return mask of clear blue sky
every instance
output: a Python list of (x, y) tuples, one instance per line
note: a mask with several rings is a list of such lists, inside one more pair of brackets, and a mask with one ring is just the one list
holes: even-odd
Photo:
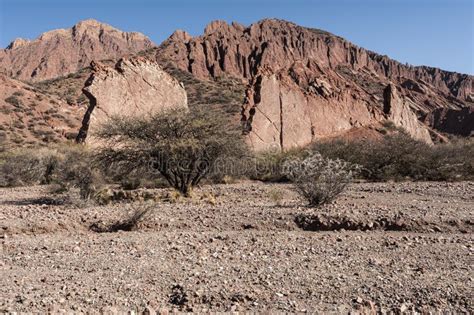
[(66, 28), (83, 19), (93, 18), (126, 31), (139, 31), (147, 35), (156, 43), (160, 43), (176, 29), (183, 29), (194, 35), (199, 35), (209, 21), (217, 19), (239, 22), (246, 25), (263, 18), (274, 17), (288, 20), (304, 26), (323, 29), (343, 37), (360, 46), (389, 56), (399, 61), (417, 65), (429, 65), (452, 71), (474, 74), (474, 16), (473, 0), (312, 0), (206, 0), (202, 1), (192, 0), (157, 1), (147, 0), (0, 0), (0, 46), (5, 47), (16, 37), (35, 39), (40, 33), (57, 28)]

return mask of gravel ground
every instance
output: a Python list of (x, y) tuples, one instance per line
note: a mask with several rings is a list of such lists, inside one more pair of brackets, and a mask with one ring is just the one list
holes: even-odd
[[(0, 312), (21, 312), (72, 311), (113, 313), (117, 311), (194, 311), (323, 312), (346, 313), (351, 310), (366, 313), (385, 311), (404, 312), (440, 311), (472, 314), (473, 260), (473, 235), (474, 183), (354, 183), (334, 204), (317, 209), (307, 208), (288, 185), (245, 182), (230, 185), (207, 186), (197, 191), (194, 200), (168, 201), (163, 197), (152, 206), (144, 203), (120, 203), (104, 206), (78, 205), (65, 196), (50, 196), (47, 187), (0, 189)], [(150, 211), (132, 231), (100, 233), (90, 227), (106, 227), (123, 220), (136, 210), (149, 207)], [(149, 190), (157, 196), (170, 196), (169, 190)]]

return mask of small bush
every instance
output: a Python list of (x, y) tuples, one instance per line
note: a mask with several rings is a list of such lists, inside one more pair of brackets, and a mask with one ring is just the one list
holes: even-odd
[(154, 208), (152, 204), (148, 205), (139, 203), (141, 204), (132, 206), (132, 211), (123, 219), (117, 221), (109, 225), (104, 224), (101, 222), (92, 224), (89, 229), (99, 233), (109, 232), (126, 231), (132, 231), (137, 230), (139, 225)]
[(288, 180), (283, 170), (283, 166), (287, 161), (303, 157), (309, 152), (302, 149), (293, 149), (286, 151), (269, 151), (257, 153), (253, 159), (251, 167), (247, 167), (248, 172), (246, 176), (252, 179), (257, 180), (275, 182), (283, 182)]
[(15, 107), (17, 108), (21, 108), (23, 105), (20, 99), (14, 94), (5, 99), (5, 102), (9, 103)]
[(100, 191), (105, 181), (100, 171), (94, 167), (93, 155), (84, 147), (80, 146), (70, 146), (66, 152), (62, 155), (61, 160), (57, 168), (57, 172), (55, 173), (54, 182), (67, 190), (71, 188), (78, 188), (81, 199), (90, 200), (96, 196)]
[(284, 194), (282, 190), (275, 188), (274, 188), (270, 190), (268, 194), (270, 199), (275, 205), (280, 206), (283, 204)]
[(53, 173), (58, 164), (59, 159), (57, 151), (44, 148), (39, 149), (26, 149), (5, 153), (0, 158), (0, 186), (4, 187), (25, 185), (40, 184), (48, 184), (52, 182)]
[(317, 153), (311, 153), (305, 158), (297, 158), (286, 162), (284, 166), (284, 172), (293, 183), (298, 193), (306, 199), (310, 206), (319, 206), (333, 201), (344, 189), (351, 181), (357, 169), (356, 166), (339, 159), (333, 160), (323, 157), (321, 154)]

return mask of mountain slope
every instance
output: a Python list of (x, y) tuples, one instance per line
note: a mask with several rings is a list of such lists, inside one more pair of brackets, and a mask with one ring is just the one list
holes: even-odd
[(0, 125), (0, 149), (4, 149), (21, 146), (21, 147), (65, 141), (67, 139), (74, 139), (80, 124), (80, 118), (84, 115), (85, 109), (77, 106), (71, 106), (57, 96), (45, 93), (29, 85), (1, 74), (0, 77)]
[(15, 40), (5, 49), (0, 50), (0, 71), (14, 78), (26, 81), (40, 81), (60, 77), (77, 71), (88, 65), (93, 60), (114, 59), (152, 47), (153, 43), (143, 34), (134, 32), (123, 32), (108, 25), (92, 20), (86, 20), (78, 23), (69, 29), (60, 29), (47, 32), (35, 40), (29, 41), (22, 39)]

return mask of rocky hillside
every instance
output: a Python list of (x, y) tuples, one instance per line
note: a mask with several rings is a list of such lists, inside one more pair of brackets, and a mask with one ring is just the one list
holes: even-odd
[(32, 41), (21, 39), (16, 39), (5, 49), (0, 50), (0, 71), (11, 77), (26, 81), (40, 81), (64, 76), (77, 71), (89, 65), (92, 60), (115, 59), (152, 47), (153, 43), (143, 34), (134, 32), (123, 32), (108, 25), (92, 20), (85, 20), (68, 29), (60, 29), (47, 32), (43, 34), (38, 38)]
[(55, 95), (45, 93), (32, 86), (8, 77), (4, 75), (0, 75), (0, 114), (0, 150), (18, 146), (24, 147), (57, 142), (61, 142), (67, 139), (74, 139), (80, 124), (80, 119), (84, 114), (85, 110), (81, 107), (68, 105), (64, 100)]
[[(320, 30), (305, 28), (281, 20), (264, 20), (247, 27), (234, 23), (230, 25), (217, 20), (207, 26), (203, 35), (194, 38), (183, 31), (177, 31), (157, 49), (149, 54), (170, 60), (180, 69), (188, 72), (200, 79), (212, 79), (222, 76), (232, 76), (240, 79), (248, 85), (241, 119), (255, 149), (265, 149), (273, 147), (284, 148), (304, 145), (318, 138), (340, 134), (355, 128), (374, 128), (379, 123), (387, 119), (404, 128), (414, 137), (427, 142), (431, 141), (429, 132), (436, 137), (436, 132), (430, 131), (428, 126), (418, 120), (441, 108), (446, 108), (456, 112), (474, 104), (473, 76), (445, 71), (436, 68), (408, 66), (354, 45), (344, 39)], [(471, 133), (473, 126), (469, 126), (463, 133)]]

